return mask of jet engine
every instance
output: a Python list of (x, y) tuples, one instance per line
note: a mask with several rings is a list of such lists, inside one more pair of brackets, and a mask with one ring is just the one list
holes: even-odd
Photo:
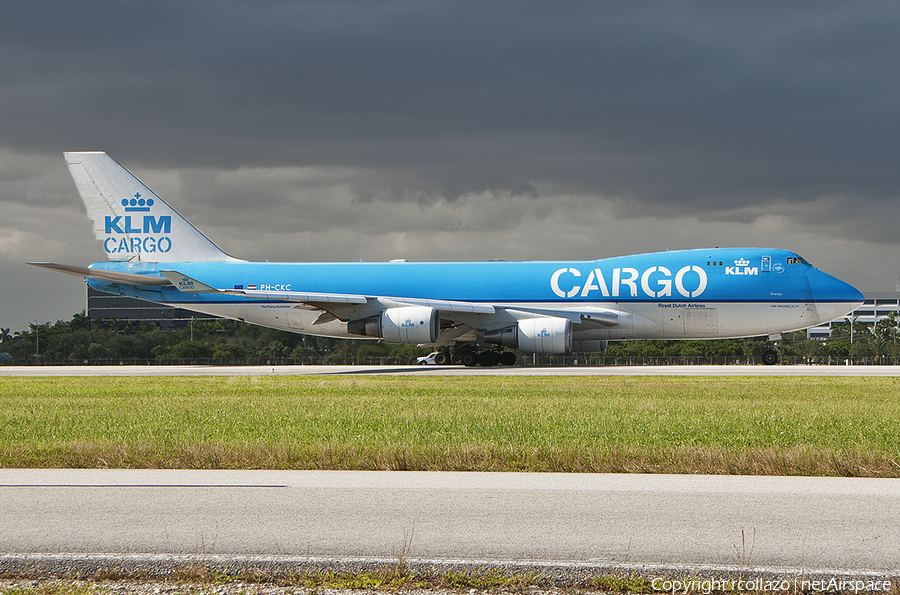
[(382, 338), (387, 342), (406, 344), (433, 343), (437, 342), (440, 331), (440, 322), (437, 309), (425, 306), (411, 306), (385, 309), (381, 314), (367, 318), (349, 322), (347, 328), (349, 333), (359, 335)]
[(534, 353), (566, 353), (571, 351), (572, 343), (571, 322), (567, 319), (555, 317), (542, 317), (519, 320), (516, 325), (485, 332), (484, 339), (486, 343), (499, 345)]

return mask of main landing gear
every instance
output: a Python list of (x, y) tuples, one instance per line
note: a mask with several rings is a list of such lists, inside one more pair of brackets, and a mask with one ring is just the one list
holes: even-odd
[(466, 348), (455, 348), (449, 352), (441, 351), (435, 357), (435, 363), (438, 365), (462, 365), (470, 367), (477, 365), (484, 367), (490, 367), (498, 365), (510, 366), (516, 364), (516, 354), (510, 351), (496, 351), (492, 350), (479, 352)]

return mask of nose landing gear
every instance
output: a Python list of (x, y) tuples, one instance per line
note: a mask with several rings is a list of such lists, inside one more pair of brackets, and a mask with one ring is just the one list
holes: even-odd
[(776, 333), (774, 334), (770, 334), (768, 338), (770, 345), (762, 354), (761, 358), (763, 365), (774, 365), (778, 363), (780, 355), (779, 351), (775, 347), (776, 342), (782, 340), (782, 333)]
[(761, 356), (761, 360), (764, 365), (774, 365), (778, 363), (780, 354), (776, 349), (772, 348), (768, 348), (763, 352)]

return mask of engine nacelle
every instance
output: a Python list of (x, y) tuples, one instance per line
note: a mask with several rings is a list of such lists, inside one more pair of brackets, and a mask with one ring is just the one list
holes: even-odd
[(519, 320), (516, 325), (486, 332), (484, 336), (485, 343), (503, 345), (511, 348), (534, 353), (566, 353), (571, 352), (572, 344), (571, 321), (567, 319), (555, 317), (543, 317)]
[(349, 333), (366, 336), (383, 338), (387, 342), (406, 344), (433, 343), (437, 342), (440, 331), (440, 323), (438, 311), (433, 308), (425, 306), (410, 306), (385, 309), (381, 314), (364, 319), (349, 322), (347, 326)]

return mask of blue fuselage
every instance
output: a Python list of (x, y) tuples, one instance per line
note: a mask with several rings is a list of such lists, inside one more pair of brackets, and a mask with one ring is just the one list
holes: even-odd
[[(864, 300), (862, 294), (853, 287), (813, 267), (795, 253), (780, 250), (749, 248), (719, 248), (642, 254), (589, 261), (491, 262), (275, 263), (245, 262), (146, 263), (99, 262), (91, 267), (157, 276), (159, 270), (174, 270), (217, 289), (250, 289), (258, 291), (351, 294), (389, 298), (437, 299), (512, 307), (516, 305), (561, 309), (600, 307), (633, 314), (634, 324), (603, 332), (592, 331), (591, 337), (607, 339), (652, 337), (672, 338), (750, 336), (806, 328), (844, 315)], [(304, 332), (346, 337), (346, 333), (333, 325), (315, 329), (295, 312), (292, 320), (283, 314), (274, 325), (271, 318), (280, 300), (249, 300), (242, 296), (179, 292), (175, 287), (135, 287), (93, 280), (89, 282), (96, 289), (199, 311)], [(490, 326), (491, 320), (483, 317), (477, 325)]]

